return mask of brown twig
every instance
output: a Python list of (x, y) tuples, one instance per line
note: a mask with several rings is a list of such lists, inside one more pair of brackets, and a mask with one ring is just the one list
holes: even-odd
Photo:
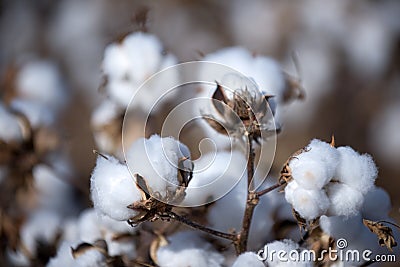
[(253, 139), (251, 135), (248, 135), (249, 151), (247, 164), (248, 184), (248, 191), (247, 195), (246, 206), (242, 222), (242, 227), (240, 232), (237, 237), (237, 242), (235, 242), (235, 248), (238, 255), (246, 251), (247, 249), (248, 238), (252, 219), (255, 208), (259, 201), (257, 193), (253, 191), (254, 162), (254, 158)]
[(194, 222), (190, 220), (171, 211), (167, 211), (160, 214), (159, 213), (160, 217), (172, 219), (196, 229), (215, 236), (218, 237), (230, 240), (235, 242), (237, 238), (236, 234), (231, 234), (222, 232), (212, 229), (200, 224)]
[(255, 193), (258, 195), (256, 196), (260, 197), (280, 187), (285, 184), (286, 184), (286, 181), (281, 181), (283, 182), (279, 182), (265, 189)]

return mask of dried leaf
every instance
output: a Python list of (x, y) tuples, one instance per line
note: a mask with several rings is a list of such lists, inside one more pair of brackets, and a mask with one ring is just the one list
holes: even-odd
[(383, 225), (383, 223), (379, 222), (370, 221), (370, 220), (363, 219), (363, 222), (366, 227), (372, 232), (377, 235), (379, 242), (380, 246), (385, 246), (391, 251), (393, 251), (392, 248), (397, 246), (397, 244), (394, 238), (392, 230), (390, 227)]

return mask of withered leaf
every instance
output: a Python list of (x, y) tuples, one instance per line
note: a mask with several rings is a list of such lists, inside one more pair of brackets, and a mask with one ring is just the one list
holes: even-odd
[(394, 238), (392, 230), (390, 227), (383, 225), (383, 223), (369, 220), (363, 219), (363, 222), (366, 227), (372, 232), (377, 235), (379, 242), (380, 246), (385, 246), (391, 251), (393, 251), (392, 248), (397, 246), (397, 243)]

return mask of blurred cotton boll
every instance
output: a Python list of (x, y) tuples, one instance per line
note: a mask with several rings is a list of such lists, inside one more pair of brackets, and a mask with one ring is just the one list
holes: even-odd
[(157, 251), (157, 257), (158, 265), (162, 267), (184, 267), (188, 266), (197, 267), (218, 267), (223, 265), (224, 257), (215, 250), (212, 245), (203, 239), (195, 232), (179, 232), (167, 238), (168, 244), (160, 247)]
[(110, 156), (107, 159), (102, 156), (98, 156), (95, 169), (94, 170), (91, 177), (91, 195), (94, 206), (98, 211), (116, 220), (127, 220), (137, 214), (132, 209), (128, 209), (127, 206), (137, 201), (141, 200), (141, 194), (136, 186), (135, 182), (126, 165), (122, 164), (116, 159)]
[(233, 267), (265, 267), (265, 266), (262, 262), (254, 252), (247, 252), (240, 255), (239, 256), (235, 261), (232, 266)]
[[(145, 83), (148, 78), (160, 71), (177, 63), (177, 59), (173, 55), (164, 53), (162, 45), (157, 37), (147, 33), (137, 32), (129, 35), (124, 38), (121, 43), (112, 43), (105, 49), (103, 63), (103, 72), (107, 81), (105, 87), (111, 99), (123, 108), (138, 108), (146, 111), (150, 111), (153, 105), (156, 104), (160, 97), (174, 86), (178, 85), (179, 79), (178, 73), (172, 69), (159, 77), (147, 83)], [(129, 106), (132, 97), (140, 91), (144, 91), (141, 95), (140, 101), (135, 101)], [(167, 95), (172, 98), (172, 93)]]

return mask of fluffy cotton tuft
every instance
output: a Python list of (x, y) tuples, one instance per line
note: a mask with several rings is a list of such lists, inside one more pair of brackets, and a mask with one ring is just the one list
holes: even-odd
[(253, 252), (247, 252), (240, 255), (239, 256), (235, 261), (232, 266), (233, 267), (265, 267), (265, 266), (258, 258), (257, 254), (256, 254)]
[(13, 141), (19, 141), (21, 140), (23, 136), (22, 132), (21, 127), (19, 124), (17, 117), (9, 112), (1, 102), (0, 105), (0, 139), (6, 142)]
[(99, 155), (94, 170), (91, 177), (91, 196), (96, 210), (116, 220), (127, 220), (137, 214), (136, 212), (131, 209), (127, 208), (128, 205), (141, 200), (141, 194), (136, 186), (135, 182), (126, 165), (122, 164), (116, 159), (110, 156), (106, 159)]
[(363, 194), (367, 193), (373, 186), (378, 173), (377, 168), (371, 156), (367, 154), (361, 155), (349, 147), (340, 147), (336, 150), (338, 150), (340, 154), (340, 161), (337, 170), (336, 174), (336, 178), (341, 182), (346, 184), (355, 189), (359, 191)]
[(36, 61), (25, 64), (18, 74), (16, 87), (17, 87), (18, 96), (22, 99), (35, 102), (40, 105), (48, 107), (53, 111), (57, 111), (65, 104), (66, 98), (66, 93), (59, 73), (57, 68), (53, 63), (46, 61)]
[(156, 195), (160, 195), (161, 198), (165, 198), (170, 195), (173, 195), (180, 184), (178, 180), (178, 172), (179, 160), (183, 158), (190, 158), (190, 153), (188, 148), (178, 141), (171, 137), (162, 138), (156, 134), (147, 139), (143, 138), (139, 139), (132, 145), (127, 154), (127, 162), (132, 174), (140, 174), (146, 181), (150, 191)]
[[(162, 45), (158, 38), (153, 35), (146, 33), (138, 32), (127, 35), (121, 43), (115, 43), (111, 44), (105, 49), (103, 63), (103, 71), (107, 78), (106, 89), (112, 100), (123, 108), (128, 106), (132, 97), (139, 92), (138, 89), (146, 80), (156, 73), (164, 69), (177, 63), (177, 59), (170, 54), (164, 54)], [(179, 78), (178, 72), (170, 70), (151, 82), (146, 84), (140, 90), (145, 92), (139, 97), (140, 101), (134, 101), (134, 106), (143, 109), (147, 111), (159, 100), (161, 95), (176, 85)], [(169, 94), (168, 98), (172, 96), (174, 94)]]
[(291, 169), (293, 178), (299, 185), (305, 189), (311, 190), (316, 189), (320, 189), (323, 187), (331, 180), (332, 176), (329, 176), (329, 174), (325, 164), (319, 160), (317, 160), (308, 156), (304, 153), (291, 160), (289, 166)]
[(299, 187), (293, 191), (293, 202), (292, 204), (294, 209), (304, 218), (310, 220), (318, 217), (324, 214), (329, 208), (330, 202), (325, 192), (321, 190), (307, 190)]
[[(298, 261), (294, 262), (290, 260), (289, 254), (292, 251), (300, 251), (301, 249), (298, 244), (291, 240), (286, 239), (281, 241), (274, 241), (265, 245), (264, 248), (264, 253), (268, 254), (262, 256), (267, 257), (266, 262), (269, 266), (273, 267), (288, 266), (300, 266), (298, 267), (307, 266), (312, 266), (311, 262), (302, 261)], [(284, 254), (281, 251), (285, 252), (285, 254), (281, 255), (285, 260), (281, 262), (277, 255), (279, 253)], [(275, 251), (274, 255), (271, 251)]]
[(330, 215), (342, 215), (346, 216), (355, 215), (361, 207), (364, 200), (363, 196), (360, 191), (358, 191), (349, 186), (345, 184), (337, 183), (333, 183), (328, 186), (327, 191), (331, 204), (328, 211)]
[(225, 258), (213, 248), (211, 244), (200, 238), (198, 234), (194, 232), (179, 232), (167, 238), (170, 244), (160, 247), (157, 252), (157, 256), (158, 262), (161, 267), (185, 267), (189, 266), (194, 267), (217, 267), (221, 266)]

